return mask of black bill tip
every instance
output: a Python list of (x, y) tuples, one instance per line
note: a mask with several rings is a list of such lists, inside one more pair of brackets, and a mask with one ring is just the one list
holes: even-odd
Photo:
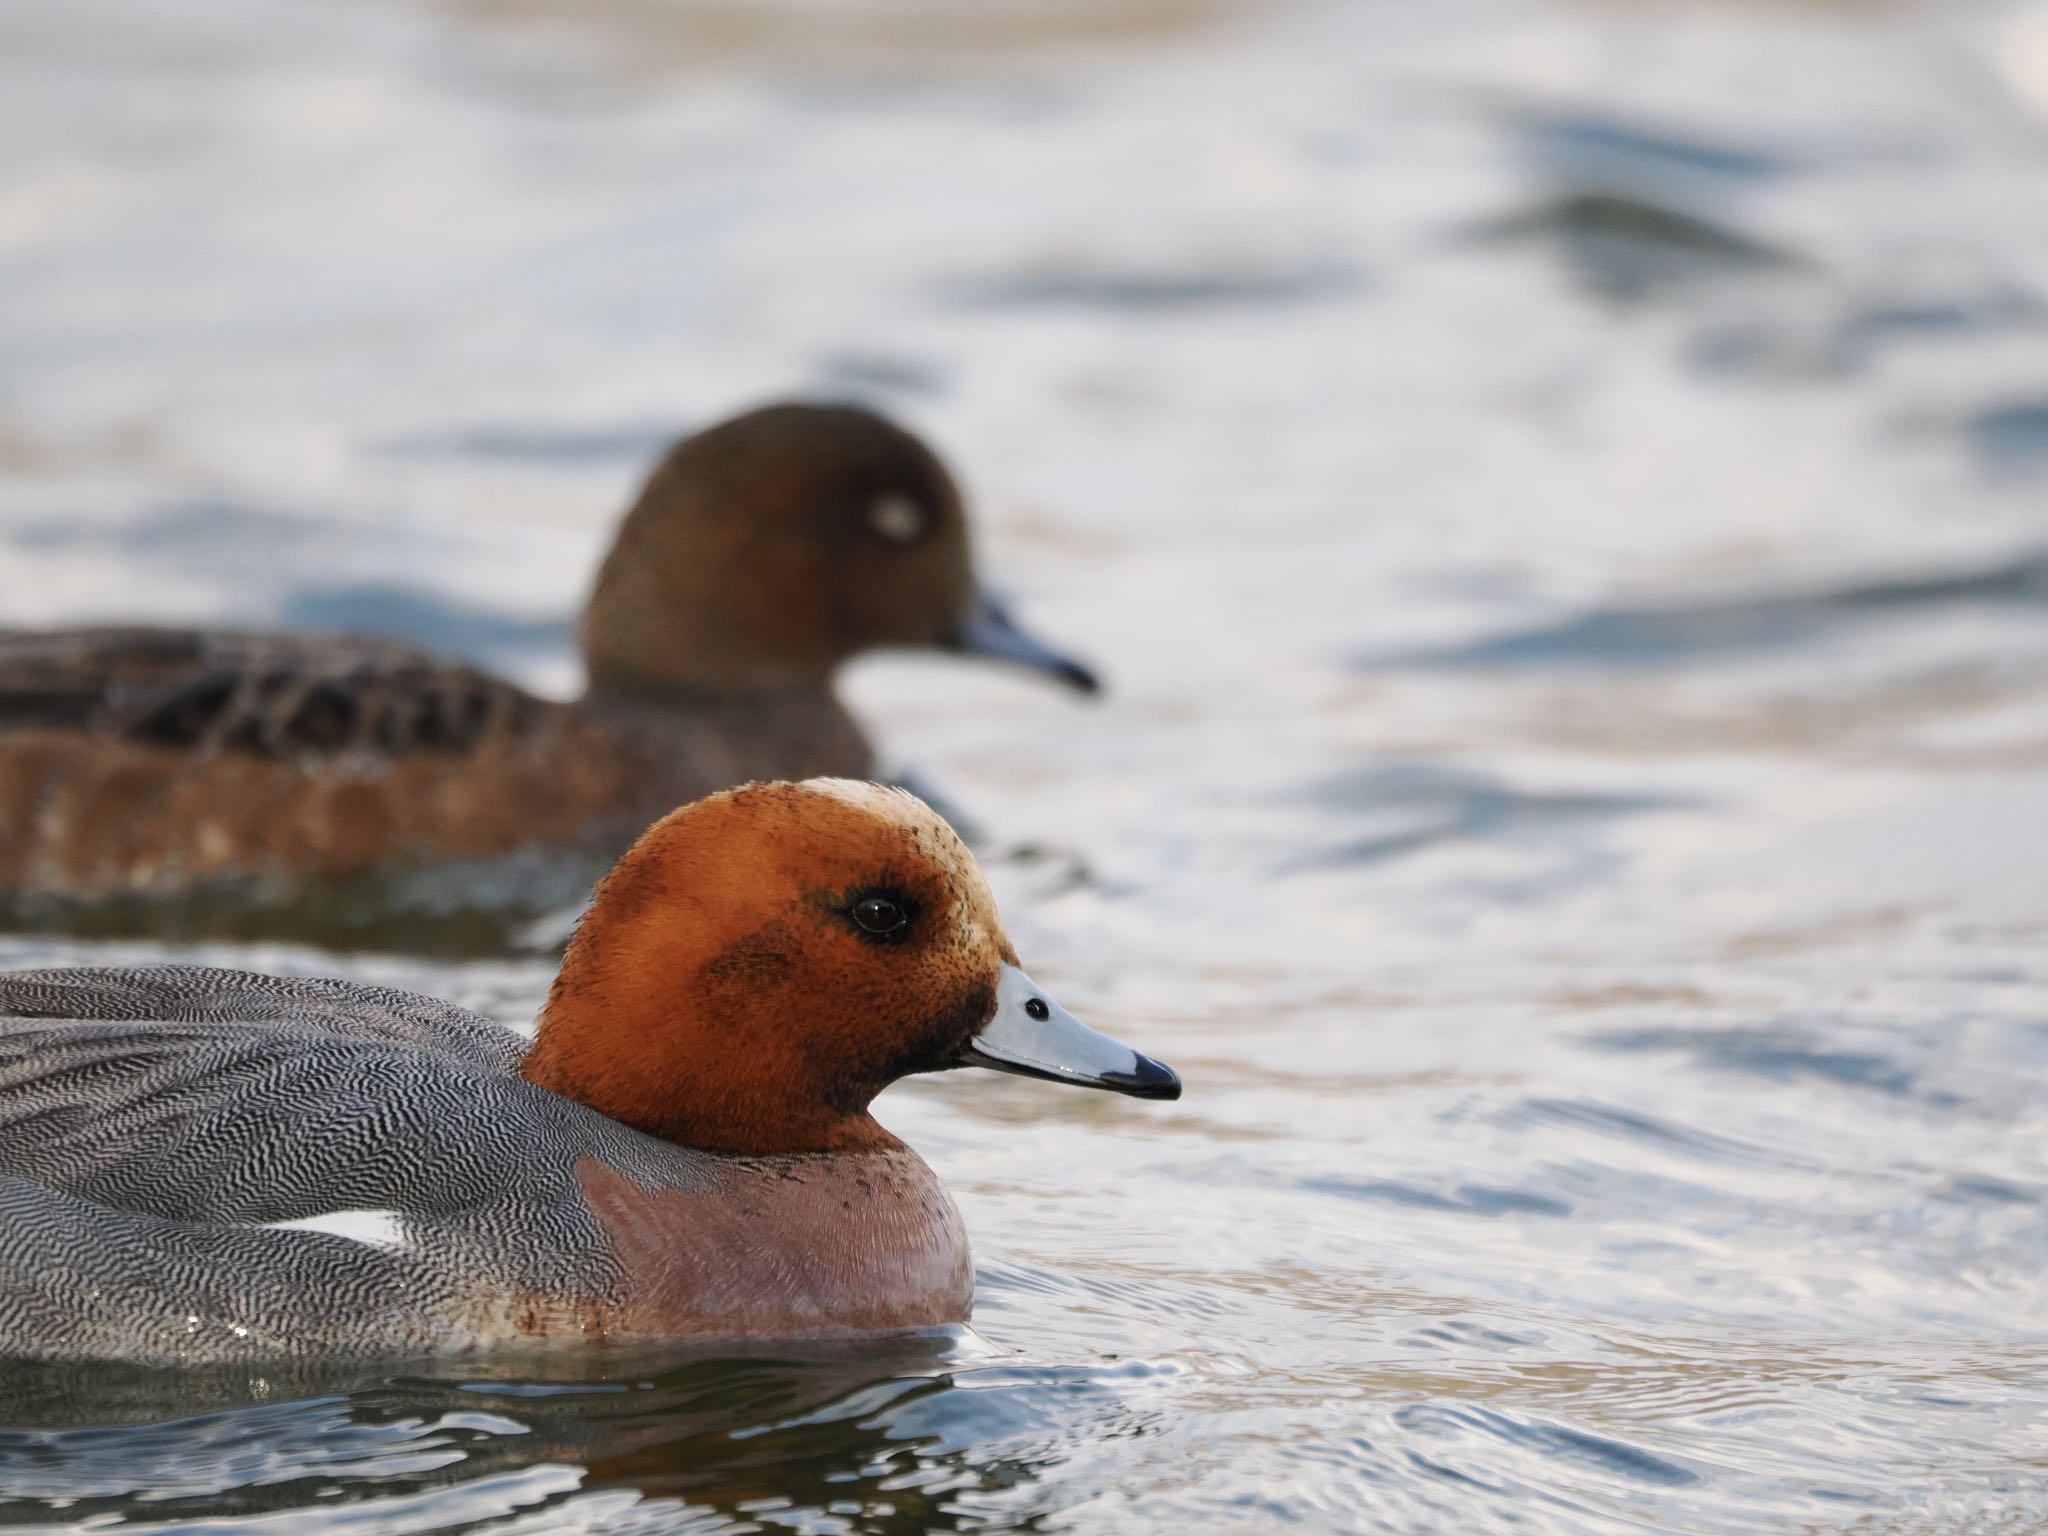
[(1102, 686), (1099, 676), (1095, 671), (1084, 664), (1069, 658), (1062, 657), (1056, 662), (1043, 665), (1043, 669), (1048, 675), (1083, 695), (1094, 696), (1101, 692)]
[(944, 647), (959, 653), (1004, 661), (1045, 675), (1086, 696), (1101, 692), (1101, 679), (1093, 669), (1066, 655), (1021, 627), (1001, 604), (983, 592), (977, 595), (975, 609), (944, 642)]
[(1105, 1073), (1101, 1080), (1104, 1087), (1131, 1097), (1167, 1101), (1179, 1100), (1183, 1089), (1179, 1077), (1169, 1066), (1135, 1052), (1135, 1068), (1130, 1072)]

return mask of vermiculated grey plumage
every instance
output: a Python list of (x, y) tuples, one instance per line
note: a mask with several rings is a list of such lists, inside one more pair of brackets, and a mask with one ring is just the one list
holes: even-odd
[[(639, 1134), (517, 1076), (523, 1041), (488, 1019), (429, 997), (337, 981), (286, 979), (199, 967), (48, 971), (0, 975), (0, 1355), (186, 1361), (433, 1351), (522, 1332), (521, 1310), (605, 1306), (618, 1279), (603, 1233), (579, 1192), (575, 1167), (586, 1154), (648, 1186), (708, 1188), (720, 1181), (718, 1160)], [(268, 1226), (348, 1210), (394, 1212), (403, 1242), (385, 1247), (330, 1233)]]

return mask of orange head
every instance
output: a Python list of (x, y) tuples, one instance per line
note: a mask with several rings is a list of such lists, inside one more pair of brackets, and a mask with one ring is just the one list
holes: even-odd
[(753, 1153), (824, 1151), (886, 1144), (867, 1108), (880, 1089), (904, 1075), (971, 1063), (1156, 1098), (1179, 1094), (1171, 1071), (1089, 1030), (1051, 1003), (1020, 969), (974, 858), (942, 819), (908, 792), (849, 780), (747, 785), (683, 807), (652, 827), (605, 878), (566, 953), (522, 1070), (527, 1079), (647, 1132), (688, 1145)]
[(780, 404), (746, 412), (679, 442), (654, 471), (626, 516), (600, 569), (582, 620), (581, 639), (592, 686), (621, 694), (746, 693), (821, 685), (844, 660), (868, 649), (893, 646), (977, 651), (1038, 667), (1086, 690), (1095, 685), (1089, 672), (1016, 630), (976, 589), (963, 501), (945, 466), (919, 438), (874, 413), (847, 406)]

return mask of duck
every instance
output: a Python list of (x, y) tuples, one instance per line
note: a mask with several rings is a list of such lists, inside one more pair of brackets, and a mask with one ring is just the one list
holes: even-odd
[(19, 928), (168, 937), (277, 937), (431, 950), (432, 919), (483, 913), (480, 948), (497, 946), (510, 925), (579, 897), (646, 826), (673, 806), (748, 780), (873, 776), (874, 750), (834, 690), (842, 664), (877, 647), (921, 648), (989, 658), (1032, 669), (1084, 694), (1098, 690), (1095, 672), (1034, 637), (977, 581), (962, 493), (938, 454), (910, 430), (859, 406), (795, 401), (749, 410), (679, 441), (649, 476), (599, 567), (577, 630), (587, 687), (575, 700), (548, 700), (471, 665), (399, 642), (363, 636), (112, 627), (0, 632), (0, 921)]
[(872, 1115), (873, 1099), (904, 1076), (970, 1066), (1161, 1101), (1181, 1094), (1173, 1069), (1081, 1024), (1023, 971), (976, 859), (945, 820), (909, 791), (860, 780), (755, 783), (702, 798), (655, 823), (602, 880), (563, 956), (530, 1040), (440, 999), (354, 981), (287, 978), (183, 964), (28, 971), (0, 975), (0, 1357), (171, 1365), (458, 1354), (509, 1346), (865, 1336), (942, 1328), (970, 1317), (975, 1269), (960, 1212), (931, 1168)]

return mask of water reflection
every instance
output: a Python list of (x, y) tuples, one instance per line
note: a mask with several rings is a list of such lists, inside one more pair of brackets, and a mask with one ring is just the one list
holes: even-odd
[(1588, 111), (1530, 104), (1508, 112), (1507, 121), (1537, 173), (1554, 182), (1570, 181), (1614, 187), (1629, 185), (1656, 187), (1663, 195), (1689, 194), (1696, 198), (1768, 181), (1802, 168), (1803, 156), (1785, 149), (1726, 141), (1694, 131)]
[(1637, 814), (1683, 807), (1685, 800), (1644, 795), (1585, 792), (1536, 792), (1517, 789), (1486, 773), (1451, 764), (1386, 762), (1333, 777), (1309, 788), (1305, 796), (1327, 812), (1332, 828), (1360, 816), (1382, 823), (1382, 830), (1338, 840), (1333, 846), (1289, 867), (1300, 868), (1380, 863), (1451, 843), (1470, 841), (1516, 844), (1545, 837), (1583, 853), (1598, 822)]
[(513, 668), (565, 653), (571, 649), (573, 625), (566, 617), (537, 618), (458, 599), (417, 586), (376, 581), (301, 587), (287, 593), (278, 609), (278, 624), (291, 629), (369, 634), (415, 643), (479, 665)]
[[(1056, 1441), (1088, 1419), (1099, 1433), (1118, 1434), (1114, 1384), (1090, 1369), (1032, 1371), (975, 1362), (993, 1352), (971, 1341), (931, 1339), (719, 1357), (632, 1355), (526, 1357), (415, 1370), (285, 1368), (261, 1373), (27, 1367), (11, 1371), (0, 1392), (0, 1461), (6, 1467), (0, 1519), (53, 1518), (85, 1524), (130, 1510), (140, 1494), (151, 1522), (303, 1511), (315, 1523), (338, 1517), (437, 1524), (623, 1491), (642, 1520), (655, 1500), (668, 1530), (685, 1514), (708, 1528), (904, 1532), (972, 1528), (974, 1511), (992, 1496), (1022, 1500)], [(609, 1528), (629, 1507), (604, 1501), (598, 1523)], [(1048, 1391), (1064, 1403), (1057, 1422), (1041, 1406)]]
[(1619, 304), (1643, 303), (1710, 278), (1792, 269), (1801, 263), (1793, 254), (1715, 220), (1626, 194), (1598, 191), (1565, 193), (1530, 208), (1471, 226), (1467, 239), (1488, 246), (1534, 245), (1552, 250), (1575, 280), (1591, 293)]
[(1364, 659), (1367, 664), (1528, 667), (1567, 666), (1649, 667), (1711, 659), (1718, 653), (1768, 651), (1813, 644), (1844, 628), (1955, 608), (2048, 608), (2048, 552), (2030, 551), (1976, 568), (1851, 583), (1836, 587), (1642, 607), (1602, 608), (1537, 626), (1446, 647)]
[(2048, 466), (2048, 401), (2020, 400), (1985, 408), (1973, 416), (1966, 427), (1973, 447), (1992, 469), (2008, 471), (2038, 470)]
[(1363, 282), (1363, 274), (1343, 265), (1316, 263), (1293, 268), (1271, 268), (1229, 263), (1156, 270), (1102, 267), (1072, 259), (1043, 261), (1008, 275), (955, 280), (943, 286), (944, 298), (959, 304), (996, 309), (1049, 309), (1098, 310), (1122, 315), (1237, 308), (1263, 309), (1318, 300), (1349, 292)]

